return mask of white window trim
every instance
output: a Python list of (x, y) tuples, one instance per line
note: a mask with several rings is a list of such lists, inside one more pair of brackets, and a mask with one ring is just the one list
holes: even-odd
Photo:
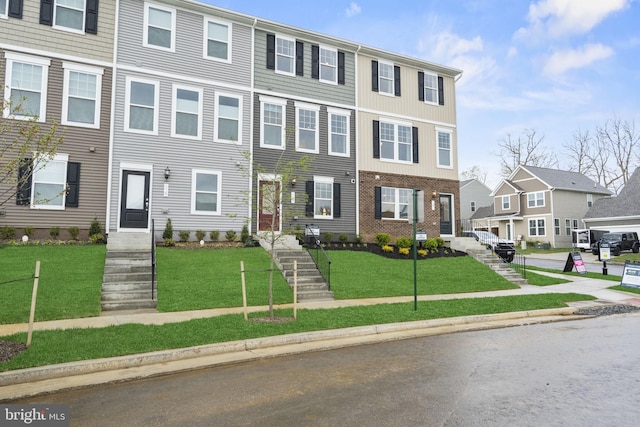
[[(454, 160), (453, 155), (454, 151), (453, 132), (451, 129), (437, 128), (435, 129), (436, 135), (436, 159), (438, 168), (449, 169), (453, 169), (454, 165)], [(449, 135), (450, 148), (449, 149), (449, 155), (450, 165), (444, 165), (440, 164), (440, 157), (439, 134), (441, 133), (445, 133)]]
[[(344, 157), (350, 157), (351, 118), (351, 110), (337, 109), (338, 108), (327, 107), (328, 125), (328, 155)], [(347, 118), (346, 148), (346, 153), (332, 152), (332, 138), (331, 123), (331, 119), (333, 115), (342, 116), (346, 116)]]
[[(222, 173), (221, 171), (198, 169), (192, 169), (191, 192), (191, 214), (195, 215), (214, 216), (220, 216), (222, 211)], [(217, 175), (218, 179), (217, 182), (218, 186), (217, 191), (217, 211), (196, 211), (196, 180), (197, 174)]]
[[(338, 84), (338, 50), (332, 47), (320, 45), (318, 52), (318, 71), (319, 81), (325, 83), (334, 85)], [(322, 55), (322, 50), (326, 50), (335, 53), (335, 57), (336, 63), (334, 68), (335, 70), (335, 79), (333, 80), (322, 79), (322, 69), (323, 65), (321, 61)], [(324, 65), (327, 67), (332, 67), (329, 65)]]
[[(214, 120), (214, 142), (228, 143), (238, 145), (242, 145), (242, 139), (243, 97), (240, 95), (220, 92), (216, 92), (215, 97)], [(238, 99), (239, 103), (238, 108), (238, 140), (236, 141), (221, 139), (218, 136), (218, 132), (219, 124), (218, 126), (219, 112), (219, 97), (221, 96)]]
[[(260, 96), (260, 147), (263, 148), (285, 150), (286, 132), (286, 111), (287, 101), (283, 99), (279, 98), (275, 98), (263, 96)], [(269, 145), (264, 143), (264, 104), (272, 104), (282, 106), (281, 142), (280, 146)]]
[[(178, 84), (173, 84), (172, 89), (171, 127), (171, 136), (177, 138), (195, 140), (202, 140), (203, 104), (203, 89), (201, 88), (186, 86)], [(177, 92), (179, 89), (198, 93), (198, 112), (197, 114), (198, 118), (197, 135), (195, 136), (180, 134), (176, 133), (177, 117), (176, 119), (177, 109)]]
[[(61, 121), (63, 125), (99, 129), (100, 125), (101, 100), (103, 68), (89, 66), (67, 62), (63, 62), (64, 76), (63, 102), (62, 107), (62, 119)], [(96, 76), (96, 86), (94, 120), (93, 124), (73, 122), (68, 120), (69, 81), (71, 71), (74, 71), (86, 74), (91, 74)]]
[[(404, 164), (413, 164), (413, 124), (410, 122), (404, 122), (388, 118), (380, 118), (379, 122), (380, 126), (379, 138), (380, 150), (380, 161)], [(394, 158), (392, 159), (382, 157), (382, 133), (381, 129), (383, 123), (393, 125), (394, 127)], [(399, 160), (399, 126), (409, 127), (411, 131), (411, 137), (409, 142), (410, 148), (410, 160)]]
[[(536, 191), (538, 192), (533, 192), (527, 193), (527, 207), (530, 208), (536, 208), (545, 207), (545, 198), (544, 191)], [(540, 205), (537, 204), (538, 199), (537, 195), (542, 193), (542, 204)], [(533, 199), (534, 204), (532, 206), (531, 201), (529, 198), (530, 195), (535, 195), (534, 200)]]
[[(393, 73), (395, 73), (395, 64), (392, 62), (382, 60), (378, 60), (378, 93), (385, 96), (395, 97), (395, 77)], [(392, 71), (391, 84), (391, 92), (382, 92), (381, 78), (382, 80), (380, 68), (382, 64), (391, 66)]]
[[(125, 100), (124, 123), (124, 131), (127, 132), (151, 135), (158, 135), (159, 107), (159, 82), (157, 81), (143, 79), (135, 77), (127, 76), (126, 79)], [(154, 111), (153, 130), (150, 131), (138, 129), (134, 129), (129, 127), (131, 99), (131, 82), (135, 82), (153, 85), (154, 87)]]
[(567, 236), (571, 235), (571, 219), (567, 218), (565, 218), (565, 233)]
[(587, 199), (587, 207), (589, 207), (593, 206), (593, 194), (591, 193), (587, 193), (586, 197)]
[[(290, 76), (296, 76), (296, 42), (295, 38), (293, 38), (277, 34), (276, 33), (275, 46), (275, 60), (274, 69), (275, 73)], [(286, 40), (293, 43), (293, 51), (292, 62), (293, 68), (292, 66), (293, 71), (291, 72), (283, 71), (278, 69), (278, 56), (279, 56), (277, 47), (278, 39)]]
[(553, 218), (554, 224), (554, 235), (559, 236), (561, 235), (561, 225), (560, 218)]
[[(504, 196), (501, 196), (501, 200), (502, 210), (510, 210), (510, 196), (506, 195), (502, 195)], [(505, 207), (505, 199), (507, 203)]]
[[(546, 220), (545, 218), (528, 218), (527, 225), (527, 231), (530, 237), (546, 237)], [(537, 233), (539, 228), (537, 222), (540, 220), (542, 220), (544, 224), (544, 232), (545, 234), (533, 234), (535, 235), (530, 234), (531, 230), (530, 221), (534, 221), (536, 222), (535, 226), (536, 232)]]
[[(54, 0), (53, 5), (53, 9), (52, 28), (65, 31), (72, 32), (78, 34), (84, 34), (85, 32), (86, 18), (87, 8), (86, 4), (86, 0), (84, 0), (82, 23), (82, 29), (77, 29), (68, 27), (60, 25), (56, 25), (56, 21), (59, 4), (58, 6), (58, 0)], [(65, 8), (74, 9), (67, 6), (60, 6)]]
[[(204, 17), (203, 38), (203, 58), (206, 59), (218, 62), (228, 63), (232, 63), (232, 23), (227, 21), (212, 18), (208, 17)], [(225, 59), (214, 57), (208, 56), (208, 43), (209, 39), (208, 34), (208, 23), (213, 23), (227, 26), (228, 30), (228, 39), (227, 43), (228, 47), (227, 52), (228, 57)]]
[[(296, 151), (310, 153), (319, 154), (319, 114), (320, 106), (312, 104), (303, 103), (299, 102), (295, 102), (295, 127), (296, 131), (295, 136), (295, 145)], [(300, 148), (299, 144), (300, 142), (300, 137), (299, 116), (300, 110), (314, 111), (315, 115), (315, 122), (316, 126), (314, 134), (314, 149)]]
[(4, 10), (0, 10), (0, 19), (8, 19), (8, 13), (9, 1), (11, 0), (6, 0)]
[[(394, 190), (395, 194), (394, 197), (394, 218), (387, 218), (383, 216), (381, 218), (382, 220), (391, 221), (402, 221), (406, 222), (408, 218), (400, 218), (400, 203), (399, 199), (400, 195), (400, 190), (404, 190), (413, 191), (410, 189), (405, 188), (389, 187), (381, 187), (381, 192), (385, 188)], [(384, 203), (381, 199), (380, 207), (382, 213), (382, 206)], [(410, 206), (410, 201), (409, 204)], [(408, 214), (409, 216), (409, 211)]]
[[(11, 94), (12, 66), (14, 62), (27, 63), (31, 65), (42, 66), (40, 101), (40, 113), (36, 121), (39, 122), (46, 122), (46, 110), (48, 82), (48, 73), (51, 60), (43, 58), (10, 52), (5, 52), (5, 80), (6, 84), (5, 89), (5, 99), (14, 102), (11, 98)], [(7, 105), (3, 113), (3, 118), (8, 118), (22, 120), (32, 120), (33, 116), (28, 116), (11, 114), (11, 105)]]
[[(423, 71), (423, 72), (426, 78), (427, 75), (435, 77), (436, 81), (435, 94), (435, 101), (428, 101), (427, 99), (426, 92), (428, 87), (427, 86), (425, 82), (424, 89), (424, 94), (423, 92), (424, 101), (426, 104), (435, 105), (439, 105), (438, 100), (439, 96), (438, 81), (438, 75), (435, 73), (430, 71), (424, 70)], [(429, 89), (433, 89), (430, 87), (429, 85)]]
[[(57, 153), (53, 158), (49, 159), (37, 156), (34, 156), (34, 162), (38, 163), (43, 162), (43, 165), (38, 165), (34, 167), (34, 170), (38, 170), (46, 166), (47, 163), (52, 162), (65, 162), (65, 167), (64, 172), (63, 193), (66, 189), (67, 182), (67, 170), (69, 158), (68, 154)], [(37, 183), (35, 177), (32, 177), (31, 190), (31, 198), (30, 207), (31, 209), (48, 210), (65, 210), (66, 204), (66, 197), (61, 193), (62, 201), (62, 205), (58, 206), (54, 205), (40, 204), (36, 204), (36, 198), (35, 187)]]
[[(314, 198), (313, 202), (314, 210), (314, 219), (333, 219), (334, 205), (334, 199), (335, 195), (333, 193), (333, 189), (334, 177), (317, 176), (313, 176), (314, 188)], [(331, 206), (330, 210), (331, 214), (329, 215), (319, 215), (315, 212), (317, 193), (316, 184), (318, 183), (331, 184), (331, 199), (330, 197)]]
[[(143, 47), (147, 47), (161, 50), (171, 52), (175, 52), (176, 23), (176, 9), (170, 8), (153, 3), (145, 2), (144, 7)], [(171, 44), (169, 48), (164, 47), (151, 44), (148, 43), (149, 15), (149, 11), (150, 7), (156, 9), (171, 13)]]

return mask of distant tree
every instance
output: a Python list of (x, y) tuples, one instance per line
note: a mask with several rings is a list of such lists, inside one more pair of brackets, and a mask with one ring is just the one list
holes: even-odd
[(476, 179), (485, 185), (487, 181), (488, 172), (484, 169), (476, 165), (475, 165), (470, 168), (460, 173), (460, 180), (465, 180)]
[(501, 141), (498, 144), (500, 151), (497, 155), (500, 159), (501, 175), (507, 178), (519, 165), (524, 165), (553, 168), (558, 166), (558, 162), (554, 153), (550, 151), (548, 147), (543, 144), (544, 136), (538, 136), (535, 130), (525, 130), (519, 137), (513, 138), (510, 133)]

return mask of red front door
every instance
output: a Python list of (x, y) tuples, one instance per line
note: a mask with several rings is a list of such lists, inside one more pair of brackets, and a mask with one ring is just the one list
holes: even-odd
[(280, 182), (269, 180), (259, 180), (259, 186), (258, 231), (280, 231)]

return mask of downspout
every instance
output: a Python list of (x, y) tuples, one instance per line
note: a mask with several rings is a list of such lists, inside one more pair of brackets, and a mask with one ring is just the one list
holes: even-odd
[(111, 94), (110, 117), (110, 124), (108, 158), (107, 187), (106, 209), (105, 228), (105, 236), (108, 236), (111, 223), (111, 216), (110, 216), (112, 200), (113, 176), (113, 152), (115, 125), (115, 104), (117, 73), (118, 32), (119, 24), (119, 10), (120, 0), (116, 2), (115, 16), (114, 35), (112, 69)]
[(359, 129), (360, 125), (359, 118), (359, 95), (358, 72), (358, 64), (359, 60), (358, 55), (362, 45), (359, 45), (355, 53), (354, 58), (355, 66), (354, 64), (355, 76), (354, 87), (355, 93), (355, 123), (356, 125), (354, 130), (355, 134), (355, 145), (354, 149), (355, 163), (355, 171), (356, 187), (355, 192), (356, 222), (355, 227), (356, 235), (360, 234), (360, 210), (359, 195), (360, 191), (359, 182), (360, 184), (359, 175)]
[[(253, 160), (254, 116), (255, 81), (255, 30), (257, 23), (257, 18), (254, 18), (254, 21), (251, 27), (252, 32), (251, 37), (251, 50), (252, 54), (251, 59), (250, 90), (250, 123), (248, 171), (248, 192), (249, 196), (248, 211), (248, 227), (251, 234), (252, 227), (253, 193)], [(256, 201), (256, 220), (258, 207)], [(258, 231), (258, 227), (256, 225), (256, 232)]]

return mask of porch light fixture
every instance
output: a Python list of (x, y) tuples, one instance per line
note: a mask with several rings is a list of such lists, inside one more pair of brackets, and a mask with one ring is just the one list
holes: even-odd
[(292, 187), (295, 186), (296, 182), (296, 179), (294, 178), (292, 178), (290, 183)]
[(436, 198), (437, 194), (436, 190), (435, 192), (434, 190), (432, 193), (432, 198)]
[(171, 171), (168, 166), (167, 166), (164, 171), (164, 177), (165, 181), (168, 181), (169, 177), (170, 177)]

